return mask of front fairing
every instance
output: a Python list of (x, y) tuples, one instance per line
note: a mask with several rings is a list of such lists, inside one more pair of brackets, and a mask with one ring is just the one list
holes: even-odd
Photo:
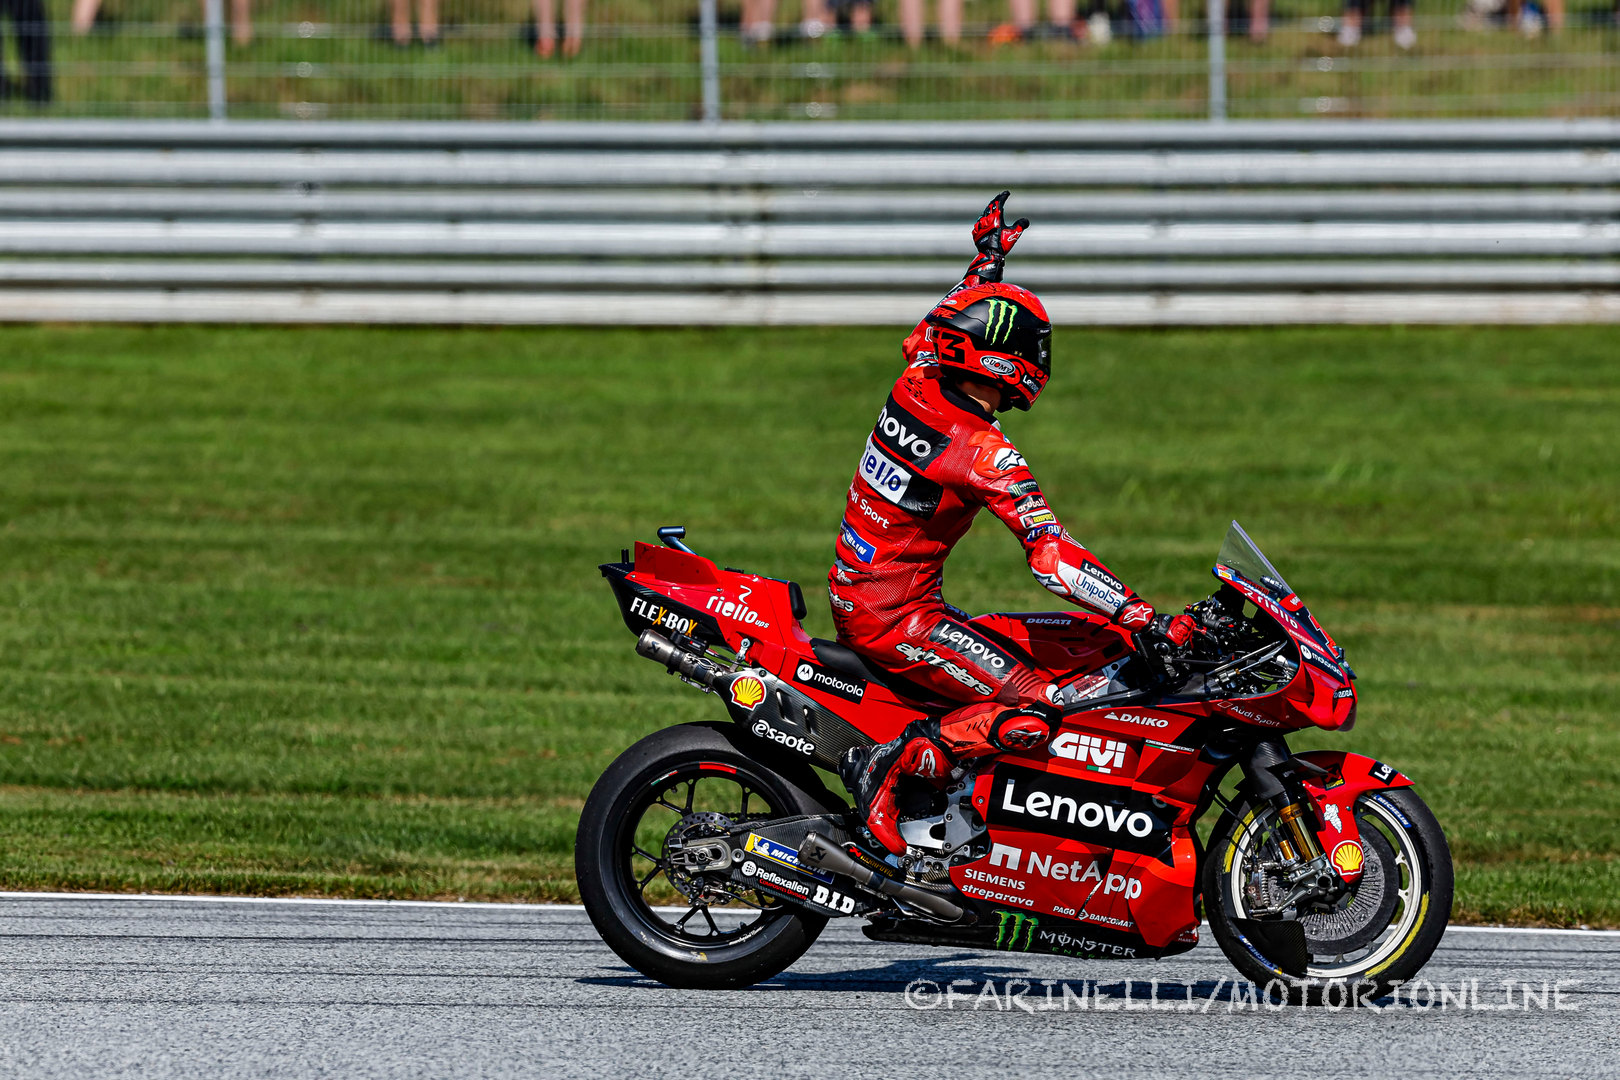
[(1307, 723), (1330, 730), (1345, 730), (1353, 725), (1356, 711), (1354, 674), (1343, 661), (1343, 653), (1295, 593), (1234, 520), (1212, 573), (1256, 608), (1256, 618), (1263, 614), (1282, 629), (1292, 646), (1297, 669), (1287, 682), (1261, 699), (1223, 705), (1225, 711), (1265, 726), (1303, 726)]

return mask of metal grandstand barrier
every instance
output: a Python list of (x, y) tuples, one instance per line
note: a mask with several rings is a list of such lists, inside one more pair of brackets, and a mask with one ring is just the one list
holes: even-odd
[(904, 323), (956, 280), (967, 260), (966, 226), (994, 189), (1014, 188), (1013, 210), (1036, 221), (1017, 251), (1016, 279), (1042, 293), (1061, 324), (1242, 323), (1333, 321), (1458, 322), (1612, 321), (1620, 318), (1620, 129), (1617, 121), (1052, 124), (936, 125), (237, 124), (0, 121), (0, 319), (54, 319), (535, 323)]

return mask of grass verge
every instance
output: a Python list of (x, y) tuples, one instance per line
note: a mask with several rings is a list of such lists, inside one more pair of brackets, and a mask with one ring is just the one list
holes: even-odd
[[(894, 373), (898, 333), (881, 330), (469, 330), (8, 327), (0, 330), (0, 650), (0, 882), (4, 887), (570, 900), (571, 832), (589, 784), (625, 745), (662, 724), (712, 718), (711, 704), (638, 660), (595, 565), (664, 522), (685, 522), (695, 546), (725, 562), (799, 579), (816, 598), (858, 445)], [(1457, 916), (1472, 921), (1620, 925), (1620, 736), (1614, 723), (1620, 607), (1616, 469), (1620, 375), (1608, 328), (1358, 329), (1058, 333), (1056, 380), (1037, 410), (1007, 421), (1069, 527), (1155, 603), (1179, 604), (1210, 591), (1209, 565), (1229, 517), (1240, 517), (1340, 640), (1362, 677), (1362, 721), (1354, 733), (1298, 741), (1367, 751), (1408, 771), (1449, 830), (1459, 866)], [(1047, 608), (1011, 537), (984, 521), (952, 559), (948, 595), (970, 610)], [(831, 632), (824, 605), (812, 602), (811, 632)]]

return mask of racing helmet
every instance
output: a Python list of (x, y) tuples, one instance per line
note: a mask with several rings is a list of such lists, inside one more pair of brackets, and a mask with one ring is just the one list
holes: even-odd
[(1027, 411), (1049, 381), (1051, 324), (1043, 304), (1033, 293), (1014, 285), (998, 282), (978, 284), (957, 290), (940, 301), (911, 334), (902, 348), (908, 363), (933, 363), (940, 374), (970, 377), (999, 386), (1012, 406)]

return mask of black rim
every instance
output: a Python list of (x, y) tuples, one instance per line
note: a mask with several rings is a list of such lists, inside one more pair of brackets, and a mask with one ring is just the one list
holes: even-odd
[[(769, 780), (743, 765), (693, 762), (663, 773), (641, 785), (620, 820), (615, 838), (614, 865), (624, 892), (646, 928), (672, 944), (705, 948), (737, 944), (757, 935), (791, 910), (779, 900), (735, 885), (721, 895), (685, 896), (676, 882), (684, 876), (670, 867), (663, 853), (664, 839), (683, 822), (701, 814), (719, 814), (733, 824), (782, 817), (789, 800)], [(659, 880), (676, 895), (667, 900), (647, 896)]]

